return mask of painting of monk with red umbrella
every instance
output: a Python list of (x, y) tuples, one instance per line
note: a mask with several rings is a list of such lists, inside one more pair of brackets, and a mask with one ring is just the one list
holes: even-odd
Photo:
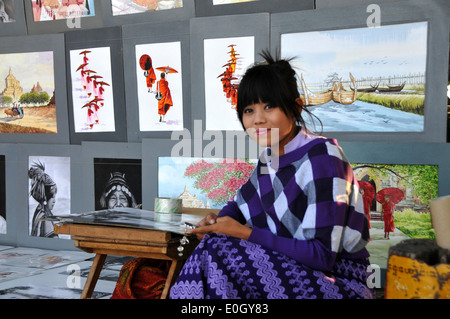
[(370, 214), (371, 206), (373, 201), (375, 197), (375, 190), (373, 186), (369, 182), (365, 181), (358, 181), (360, 190), (360, 192), (363, 198), (364, 210), (366, 217), (367, 215), (368, 221), (369, 229), (371, 228), (370, 223), (370, 218), (371, 220)]
[(390, 239), (389, 233), (394, 231), (395, 228), (393, 215), (395, 206), (398, 203), (403, 199), (404, 193), (400, 189), (391, 187), (393, 188), (385, 188), (379, 191), (376, 196), (376, 200), (382, 204), (382, 213), (385, 226), (384, 227), (384, 238)]
[(166, 79), (166, 74), (173, 73), (178, 73), (178, 71), (168, 66), (163, 67), (159, 67), (155, 69), (162, 71), (161, 76), (160, 74), (161, 79), (157, 83), (157, 92), (160, 93), (157, 97), (158, 103), (158, 113), (160, 116), (159, 122), (165, 122), (165, 116), (170, 107), (173, 106), (173, 102), (170, 89), (169, 87), (169, 83)]

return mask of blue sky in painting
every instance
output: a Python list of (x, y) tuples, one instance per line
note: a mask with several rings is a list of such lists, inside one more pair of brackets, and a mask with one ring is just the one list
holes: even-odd
[(361, 28), (295, 33), (283, 34), (281, 40), (282, 57), (295, 57), (294, 65), (297, 69), (297, 73), (302, 73), (307, 83), (322, 83), (330, 73), (336, 72), (344, 79), (348, 79), (350, 71), (356, 79), (369, 76), (376, 77), (399, 75), (407, 75), (411, 73), (425, 73), (426, 65), (427, 39), (427, 22), (392, 25), (383, 25), (378, 28)]

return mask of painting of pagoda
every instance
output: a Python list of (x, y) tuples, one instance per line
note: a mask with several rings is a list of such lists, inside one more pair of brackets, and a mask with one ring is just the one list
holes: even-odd
[(8, 54), (0, 54), (0, 78), (4, 77), (4, 83), (0, 82), (0, 133), (57, 133), (56, 109), (54, 92), (55, 88), (54, 80), (53, 59), (53, 51), (39, 52)]

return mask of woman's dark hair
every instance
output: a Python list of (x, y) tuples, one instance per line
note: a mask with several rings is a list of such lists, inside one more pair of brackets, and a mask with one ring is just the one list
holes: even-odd
[(299, 110), (299, 106), (310, 115), (312, 115), (310, 111), (303, 107), (297, 85), (296, 74), (290, 63), (291, 59), (280, 59), (279, 57), (273, 58), (266, 49), (260, 55), (264, 58), (265, 62), (257, 63), (247, 70), (240, 82), (238, 91), (237, 108), (238, 117), (245, 131), (242, 119), (244, 108), (255, 103), (267, 103), (273, 106), (280, 107), (283, 112), (288, 116), (293, 116), (299, 125), (306, 127), (304, 120)]

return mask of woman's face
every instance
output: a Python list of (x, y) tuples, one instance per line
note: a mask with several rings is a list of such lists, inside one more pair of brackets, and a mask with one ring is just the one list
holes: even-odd
[(128, 207), (128, 200), (125, 194), (120, 190), (114, 190), (110, 196), (107, 203), (107, 208), (110, 209), (117, 207)]
[(243, 111), (242, 121), (247, 133), (253, 139), (262, 147), (271, 147), (272, 152), (276, 155), (284, 155), (284, 146), (295, 137), (295, 122), (293, 117), (289, 117), (283, 112), (281, 108), (272, 106), (266, 103), (257, 103), (245, 107)]
[(53, 196), (53, 197), (47, 200), (47, 206), (50, 211), (53, 210), (54, 206), (56, 202), (56, 196)]

